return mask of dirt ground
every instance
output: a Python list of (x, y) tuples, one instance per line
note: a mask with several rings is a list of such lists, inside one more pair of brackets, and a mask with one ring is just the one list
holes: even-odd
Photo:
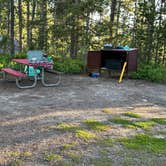
[[(116, 115), (129, 110), (140, 114), (144, 119), (151, 118), (166, 117), (166, 85), (147, 82), (143, 81), (124, 79), (122, 84), (118, 84), (117, 79), (105, 78), (91, 78), (87, 76), (74, 75), (63, 75), (61, 84), (57, 87), (44, 87), (39, 83), (37, 87), (33, 89), (21, 90), (17, 88), (14, 83), (0, 83), (0, 165), (3, 166), (7, 165), (12, 161), (16, 159), (21, 159), (26, 166), (38, 166), (56, 165), (56, 162), (46, 162), (43, 157), (46, 152), (54, 152), (58, 153), (57, 149), (61, 144), (68, 143), (75, 140), (77, 142), (76, 138), (70, 133), (61, 132), (56, 130), (43, 130), (49, 126), (64, 123), (73, 123), (78, 124), (87, 119), (95, 119), (103, 122)], [(88, 162), (88, 158), (97, 156), (98, 147), (93, 146), (93, 141), (89, 144), (81, 142), (75, 150), (82, 154), (83, 158), (81, 165), (89, 166)], [(142, 131), (125, 129), (119, 127), (113, 128), (106, 132), (101, 135), (114, 137), (127, 136)], [(117, 155), (117, 150), (114, 154), (116, 147), (110, 153), (113, 165), (123, 165), (124, 153)], [(157, 159), (159, 163), (162, 161), (162, 163), (166, 161), (166, 157), (162, 156), (154, 156), (154, 160), (151, 160), (152, 164)], [(112, 109), (114, 110), (113, 114), (107, 114), (103, 112), (103, 109)], [(30, 152), (30, 156), (26, 155), (18, 156), (23, 152)], [(135, 161), (136, 165), (145, 165), (136, 161)], [(151, 159), (147, 155), (148, 160)], [(165, 126), (161, 129), (164, 130)]]

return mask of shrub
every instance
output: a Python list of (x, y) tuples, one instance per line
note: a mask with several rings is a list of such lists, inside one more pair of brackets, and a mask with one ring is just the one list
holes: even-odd
[(76, 59), (72, 59), (68, 58), (63, 60), (59, 60), (55, 61), (54, 59), (54, 66), (55, 70), (56, 70), (67, 73), (73, 74), (80, 73), (82, 70), (84, 66), (84, 63), (80, 60)]
[(166, 67), (161, 65), (149, 64), (141, 64), (138, 68), (137, 72), (132, 73), (131, 77), (136, 79), (140, 79), (149, 80), (155, 82), (165, 82), (166, 80)]

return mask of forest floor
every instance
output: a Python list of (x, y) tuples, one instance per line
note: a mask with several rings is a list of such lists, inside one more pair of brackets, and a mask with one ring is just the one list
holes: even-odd
[(3, 166), (9, 165), (16, 166), (26, 165), (24, 166), (75, 166), (130, 166), (162, 166), (166, 165), (166, 85), (147, 82), (147, 81), (124, 79), (123, 84), (118, 84), (117, 79), (105, 78), (91, 78), (86, 76), (72, 75), (62, 76), (62, 83), (57, 87), (53, 87), (47, 88), (40, 85), (33, 89), (23, 90), (17, 89), (14, 83), (0, 83), (0, 165)]

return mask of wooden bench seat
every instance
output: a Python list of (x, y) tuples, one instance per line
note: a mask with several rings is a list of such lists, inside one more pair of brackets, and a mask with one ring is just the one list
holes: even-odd
[(15, 69), (7, 68), (2, 68), (1, 71), (2, 71), (9, 74), (14, 76), (17, 77), (27, 77), (26, 74), (23, 73), (19, 71), (13, 70)]

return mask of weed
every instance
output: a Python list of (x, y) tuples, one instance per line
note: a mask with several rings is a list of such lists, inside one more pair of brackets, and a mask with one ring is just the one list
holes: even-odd
[(58, 125), (57, 124), (56, 129), (66, 132), (74, 132), (78, 129), (81, 128), (76, 124), (66, 123), (62, 123)]

